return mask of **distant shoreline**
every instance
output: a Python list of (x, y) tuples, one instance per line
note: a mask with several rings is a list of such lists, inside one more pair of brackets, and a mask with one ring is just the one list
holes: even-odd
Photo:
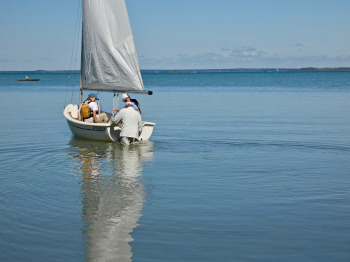
[[(146, 69), (148, 70), (141, 70), (141, 73), (166, 74), (164, 73), (188, 73), (192, 74), (199, 73), (220, 73), (243, 72), (331, 72), (350, 71), (350, 67), (334, 67), (336, 68), (331, 67), (321, 68), (308, 67), (306, 68), (253, 68), (251, 69), (247, 68), (225, 69), (171, 69), (167, 70), (165, 69), (159, 70), (153, 69), (155, 70)], [(22, 71), (0, 71), (0, 73), (44, 73), (79, 73), (79, 70), (38, 70), (26, 71), (20, 70)]]

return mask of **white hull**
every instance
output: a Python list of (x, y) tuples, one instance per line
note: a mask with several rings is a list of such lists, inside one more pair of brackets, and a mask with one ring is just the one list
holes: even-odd
[[(69, 127), (74, 136), (93, 140), (108, 141), (119, 141), (121, 128), (117, 125), (109, 123), (89, 123), (78, 120), (78, 105), (69, 104), (65, 108), (63, 113), (67, 121)], [(143, 121), (143, 128), (141, 134), (138, 139), (140, 140), (149, 140), (152, 134), (155, 123)], [(108, 114), (109, 116), (112, 114)]]

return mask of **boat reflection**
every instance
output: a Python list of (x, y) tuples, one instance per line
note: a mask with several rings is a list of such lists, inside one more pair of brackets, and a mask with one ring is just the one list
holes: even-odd
[(134, 145), (128, 147), (122, 146), (118, 143), (109, 143), (73, 138), (69, 143), (71, 146), (70, 154), (75, 167), (82, 178), (82, 206), (83, 204), (82, 216), (85, 223), (84, 235), (86, 239), (86, 256), (89, 261), (131, 261), (132, 255), (131, 248), (129, 244), (133, 239), (130, 234), (136, 226), (141, 214), (144, 201), (144, 186), (141, 179), (142, 169), (143, 162), (153, 160), (153, 142), (147, 141)]

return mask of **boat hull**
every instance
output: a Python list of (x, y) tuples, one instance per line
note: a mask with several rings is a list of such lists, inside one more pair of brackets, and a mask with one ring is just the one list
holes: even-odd
[[(78, 105), (68, 104), (65, 109), (63, 113), (67, 121), (69, 127), (73, 135), (79, 137), (87, 139), (103, 141), (111, 141), (115, 142), (120, 140), (120, 136), (121, 128), (117, 125), (109, 123), (89, 123), (81, 121), (77, 119), (78, 109)], [(150, 122), (143, 122), (143, 128), (138, 140), (148, 140), (151, 136), (153, 131), (154, 123)]]
[(40, 81), (40, 79), (19, 79), (16, 81)]

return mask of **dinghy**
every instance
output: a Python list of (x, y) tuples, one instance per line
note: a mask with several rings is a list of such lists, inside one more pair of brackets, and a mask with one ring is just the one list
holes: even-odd
[(17, 79), (17, 81), (40, 81), (40, 79), (36, 79), (27, 78), (23, 79)]
[[(146, 91), (143, 84), (132, 33), (125, 2), (125, 0), (82, 0), (82, 41), (81, 64), (80, 87), (80, 94), (79, 105), (82, 103), (83, 91), (108, 92), (115, 94), (113, 100), (118, 99), (120, 93), (137, 94), (146, 94), (151, 95), (152, 91)], [(75, 136), (89, 139), (107, 141), (119, 141), (121, 128), (113, 123), (89, 123), (78, 120), (79, 106), (74, 104), (68, 104), (65, 108), (63, 112), (65, 118), (71, 131)], [(143, 128), (138, 140), (147, 140), (151, 137), (155, 123), (143, 121)], [(113, 114), (105, 112), (110, 120)]]

